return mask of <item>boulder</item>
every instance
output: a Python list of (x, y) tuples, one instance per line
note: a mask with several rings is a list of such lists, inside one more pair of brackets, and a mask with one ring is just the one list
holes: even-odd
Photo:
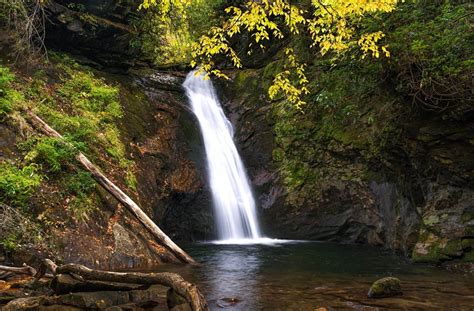
[(402, 294), (401, 283), (399, 279), (394, 277), (385, 277), (374, 282), (370, 288), (368, 294), (368, 298), (379, 298), (390, 297)]

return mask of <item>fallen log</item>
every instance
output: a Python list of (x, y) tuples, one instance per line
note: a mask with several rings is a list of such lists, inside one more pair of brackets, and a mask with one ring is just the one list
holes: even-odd
[[(183, 263), (195, 263), (195, 261), (168, 237), (148, 216), (136, 203), (117, 186), (104, 175), (82, 152), (78, 152), (75, 159), (90, 173), (95, 180), (128, 209), (141, 222), (143, 226)], [(37, 129), (49, 136), (64, 139), (62, 136), (39, 117), (31, 111), (27, 111), (28, 121)]]
[(2, 271), (4, 272), (0, 272), (0, 280), (5, 280), (13, 276), (15, 274), (11, 272)]
[[(16, 267), (0, 265), (0, 271), (4, 271), (0, 273), (0, 279), (2, 279), (7, 278), (16, 274), (26, 275), (27, 276), (31, 276), (38, 280), (36, 276), (40, 274), (42, 278), (43, 277), (52, 278), (55, 277), (51, 274), (47, 274), (45, 269), (49, 266), (51, 271), (53, 267), (52, 265), (46, 266), (42, 269), (45, 270), (41, 272), (42, 267), (44, 264), (43, 262), (42, 264), (38, 270), (24, 263), (22, 267)], [(50, 262), (54, 265), (55, 265), (51, 260)]]
[(37, 273), (35, 269), (32, 267), (25, 264), (24, 263), (22, 267), (12, 267), (8, 266), (0, 265), (0, 270), (2, 271), (9, 272), (17, 274), (23, 274), (32, 276), (36, 274)]
[(50, 287), (57, 295), (61, 295), (73, 292), (85, 292), (108, 291), (127, 291), (141, 289), (145, 289), (149, 287), (149, 286), (141, 284), (126, 284), (113, 282), (95, 281), (87, 280), (83, 279), (81, 280), (74, 277), (68, 274), (57, 274), (50, 283)]
[(119, 283), (121, 284), (162, 285), (171, 288), (176, 293), (184, 298), (190, 304), (192, 311), (205, 311), (209, 310), (206, 300), (199, 290), (197, 286), (185, 280), (178, 274), (166, 272), (160, 273), (121, 272), (116, 272), (97, 270), (91, 269), (82, 265), (76, 264), (67, 264), (60, 266), (56, 266), (51, 260), (46, 259), (39, 268), (35, 278), (40, 279), (49, 268), (57, 278), (60, 274), (68, 274), (74, 277), (79, 276), (82, 282), (94, 281)]

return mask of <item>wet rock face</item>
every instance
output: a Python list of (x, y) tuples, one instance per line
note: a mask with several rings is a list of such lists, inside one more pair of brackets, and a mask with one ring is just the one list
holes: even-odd
[(138, 10), (139, 1), (84, 1), (80, 2), (65, 0), (55, 0), (48, 3), (49, 18), (52, 22), (47, 24), (47, 31), (46, 42), (48, 46), (78, 55), (84, 56), (93, 61), (97, 66), (114, 67), (121, 70), (138, 65), (143, 65), (148, 63), (142, 59), (137, 50), (133, 49), (130, 43), (136, 33), (131, 24), (134, 18), (139, 16)]
[(418, 232), (420, 224), (420, 218), (412, 201), (404, 193), (400, 191), (395, 183), (385, 182), (379, 183), (372, 181), (369, 185), (371, 193), (375, 201), (376, 207), (376, 212), (380, 217), (379, 224), (381, 225), (382, 237), (385, 246), (389, 248), (402, 251), (407, 255), (418, 238)]
[(413, 261), (435, 263), (456, 259), (462, 262), (472, 262), (474, 259), (474, 240), (472, 236), (474, 232), (474, 191), (453, 186), (443, 187), (433, 183), (430, 188), (425, 208), (422, 214), (424, 226), (420, 231), (420, 235), (413, 251)]
[[(241, 155), (252, 185), (264, 232), (269, 233), (277, 222), (265, 215), (270, 209), (277, 210), (284, 205), (286, 191), (279, 180), (275, 165), (272, 158), (272, 152), (275, 147), (273, 128), (274, 122), (270, 115), (270, 107), (265, 100), (265, 91), (261, 85), (259, 76), (261, 72), (257, 70), (249, 70), (242, 73), (236, 73), (232, 83), (227, 84), (220, 82), (215, 85), (221, 99), (221, 103), (227, 116), (234, 127), (234, 139)], [(273, 224), (267, 226), (267, 220)], [(286, 235), (282, 231), (281, 236)]]
[[(323, 152), (328, 152), (334, 160), (324, 162), (331, 169), (335, 176), (325, 177), (311, 185), (304, 185), (295, 190), (296, 194), (305, 193), (303, 200), (290, 201), (283, 182), (279, 177), (277, 164), (272, 157), (275, 144), (271, 106), (265, 99), (264, 80), (260, 70), (247, 70), (242, 73), (235, 73), (233, 83), (219, 85), (224, 107), (236, 130), (235, 139), (240, 149), (253, 184), (265, 233), (271, 237), (326, 240), (350, 243), (368, 243), (400, 251), (417, 261), (440, 262), (449, 260), (472, 261), (474, 256), (472, 234), (474, 230), (473, 202), (474, 160), (472, 156), (474, 136), (472, 115), (468, 113), (457, 115), (432, 114), (422, 111), (414, 113), (398, 124), (392, 119), (390, 126), (397, 129), (397, 136), (389, 137), (389, 143), (376, 152), (363, 145), (354, 146), (350, 142), (336, 144), (329, 142), (319, 146)], [(338, 179), (338, 172), (343, 172), (354, 167), (358, 179)]]
[(376, 197), (372, 193), (368, 184), (343, 182), (336, 179), (319, 185), (319, 192), (306, 201), (296, 206), (288, 203), (287, 198), (288, 194), (278, 173), (278, 168), (273, 159), (272, 153), (276, 146), (274, 139), (273, 127), (275, 123), (271, 116), (271, 105), (266, 101), (265, 92), (261, 78), (261, 72), (257, 70), (249, 70), (243, 73), (237, 73), (232, 84), (220, 86), (223, 105), (236, 130), (235, 139), (240, 150), (253, 185), (265, 234), (272, 237), (295, 239), (331, 240), (329, 241), (370, 243), (376, 245), (384, 245), (384, 232), (381, 216), (379, 212), (380, 205)]
[(142, 205), (147, 207), (150, 213), (154, 214), (156, 221), (171, 238), (177, 241), (183, 240), (187, 241), (209, 239), (214, 238), (214, 224), (212, 215), (210, 193), (207, 187), (204, 150), (198, 125), (192, 113), (189, 109), (181, 86), (184, 74), (149, 71), (150, 72), (133, 72), (135, 86), (125, 102), (125, 114), (123, 126), (135, 153), (135, 159), (139, 169), (137, 176), (139, 194)]

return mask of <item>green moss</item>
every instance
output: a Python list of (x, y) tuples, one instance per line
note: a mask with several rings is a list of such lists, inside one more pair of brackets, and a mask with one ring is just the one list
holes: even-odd
[[(297, 47), (298, 54), (308, 61), (306, 72), (310, 82), (309, 87), (310, 93), (305, 99), (307, 104), (300, 113), (284, 102), (274, 103), (272, 111), (276, 146), (273, 157), (291, 196), (310, 200), (317, 189), (316, 184), (332, 178), (345, 181), (370, 180), (380, 178), (379, 174), (369, 172), (370, 164), (387, 161), (387, 151), (400, 144), (400, 137), (404, 127), (403, 120), (411, 111), (406, 99), (410, 94), (419, 93), (419, 87), (423, 88), (422, 94), (432, 94), (437, 85), (456, 86), (468, 93), (465, 82), (472, 65), (472, 55), (466, 51), (472, 48), (472, 35), (466, 30), (469, 25), (464, 4), (451, 4), (447, 2), (420, 3), (416, 2), (405, 2), (392, 14), (385, 19), (384, 26), (392, 57), (376, 59), (361, 59), (357, 51), (351, 50), (351, 56), (339, 59), (335, 62), (331, 55), (321, 56), (309, 55), (305, 39), (292, 40), (287, 44)], [(264, 67), (261, 75), (262, 88), (266, 89), (274, 77), (281, 69), (281, 53)], [(380, 28), (379, 19), (366, 19), (361, 31), (368, 32)], [(422, 71), (413, 77), (413, 64)], [(441, 220), (432, 218), (425, 221), (429, 225)], [(471, 218), (467, 213), (462, 220), (466, 222)], [(243, 79), (239, 79), (239, 85), (246, 85)]]
[(0, 242), (0, 243), (5, 250), (10, 251), (14, 251), (19, 248), (19, 244), (20, 237), (15, 233), (11, 233), (1, 239)]
[(30, 164), (21, 168), (9, 162), (2, 162), (0, 165), (0, 202), (1, 202), (15, 206), (26, 207), (28, 204), (28, 200), (35, 190), (40, 184), (43, 177), (39, 172), (40, 171), (38, 165), (34, 164)]
[(463, 249), (472, 248), (474, 249), (474, 238), (466, 238), (461, 241), (461, 244)]
[(125, 182), (127, 186), (131, 189), (135, 191), (137, 191), (138, 182), (136, 178), (135, 173), (132, 171), (128, 171), (125, 177)]
[(455, 239), (449, 241), (445, 244), (440, 247), (440, 252), (445, 255), (452, 257), (456, 257), (460, 255), (462, 253), (462, 249), (463, 249), (461, 240), (457, 239)]
[(77, 195), (82, 193), (85, 194), (91, 193), (95, 189), (96, 185), (95, 181), (92, 177), (90, 173), (79, 169), (77, 173), (66, 177), (66, 181), (65, 181), (68, 191), (72, 193)]
[(462, 257), (462, 261), (465, 262), (472, 262), (470, 263), (474, 262), (474, 249), (471, 249), (471, 250), (463, 254), (465, 255)]
[(90, 217), (93, 213), (98, 211), (98, 198), (94, 193), (90, 194), (86, 194), (81, 192), (74, 197), (72, 201), (69, 205), (69, 210), (73, 219), (80, 222), (88, 222), (90, 219)]
[[(38, 115), (64, 136), (77, 148), (95, 160), (103, 158), (105, 153), (127, 172), (133, 171), (133, 162), (127, 158), (126, 148), (121, 139), (121, 134), (118, 128), (117, 124), (124, 114), (119, 101), (119, 87), (108, 84), (85, 67), (80, 66), (72, 60), (66, 56), (52, 53), (52, 59), (56, 62), (54, 65), (55, 69), (61, 71), (60, 80), (52, 85), (48, 83), (47, 78), (44, 74), (37, 74), (31, 89), (27, 92), (29, 101), (40, 103), (35, 108)], [(58, 171), (61, 166), (60, 161), (54, 161), (54, 149), (60, 147), (60, 144), (44, 144), (35, 146), (40, 151), (51, 156), (44, 158), (53, 171)], [(35, 158), (38, 150), (33, 150), (29, 157)], [(129, 177), (130, 185), (133, 185), (133, 179)], [(52, 88), (56, 92), (51, 92)]]
[(439, 216), (435, 215), (431, 215), (423, 219), (423, 222), (426, 226), (430, 226), (436, 224), (440, 222)]
[(0, 65), (0, 119), (4, 117), (5, 115), (10, 113), (24, 100), (22, 94), (14, 89), (12, 84), (15, 79), (15, 77), (8, 68), (2, 67)]
[(49, 137), (34, 137), (18, 145), (21, 149), (26, 151), (25, 159), (27, 162), (41, 164), (49, 173), (60, 173), (68, 164), (72, 162), (79, 149), (61, 139)]
[(458, 258), (462, 256), (464, 247), (462, 241), (459, 239), (455, 239), (449, 240), (445, 238), (441, 238), (431, 232), (427, 231), (426, 229), (422, 229), (416, 246), (415, 247), (412, 254), (412, 260), (416, 262), (438, 263), (455, 258)]
[(467, 223), (474, 219), (474, 208), (470, 208), (472, 209), (466, 209), (461, 216), (461, 219), (462, 223)]
[[(7, 69), (0, 67), (0, 101), (14, 91), (38, 115), (63, 136), (64, 140), (36, 134), (29, 135), (27, 140), (18, 143), (22, 165), (17, 166), (10, 163), (1, 163), (0, 190), (0, 202), (23, 207), (33, 202), (35, 210), (40, 210), (47, 195), (39, 193), (39, 200), (28, 200), (43, 179), (46, 188), (59, 190), (54, 203), (64, 205), (70, 213), (60, 217), (76, 221), (87, 221), (102, 203), (96, 193), (96, 183), (89, 174), (77, 168), (75, 157), (78, 151), (85, 153), (95, 164), (110, 171), (121, 172), (122, 181), (131, 189), (136, 190), (136, 180), (134, 174), (134, 162), (130, 160), (118, 126), (124, 112), (119, 100), (120, 89), (94, 74), (90, 69), (79, 65), (65, 55), (51, 53), (51, 63), (45, 64), (44, 69), (37, 71), (31, 79), (16, 82), (13, 74)], [(9, 113), (14, 112), (19, 119), (22, 113), (21, 105), (13, 104), (4, 110)], [(12, 235), (3, 238), (7, 246), (15, 244), (16, 236)], [(49, 222), (48, 213), (40, 214), (42, 221)]]
[(368, 294), (369, 298), (378, 298), (389, 297), (398, 295), (402, 294), (401, 286), (401, 282), (398, 278), (390, 277), (385, 277), (374, 282), (370, 288)]
[(259, 88), (260, 77), (259, 76), (259, 72), (255, 70), (239, 70), (233, 80), (233, 87), (238, 94), (246, 93), (252, 95), (251, 98), (259, 98), (258, 94), (255, 94)]
[(262, 86), (264, 90), (268, 90), (268, 89), (276, 75), (283, 70), (284, 65), (282, 61), (273, 61), (266, 65), (263, 71), (262, 78)]

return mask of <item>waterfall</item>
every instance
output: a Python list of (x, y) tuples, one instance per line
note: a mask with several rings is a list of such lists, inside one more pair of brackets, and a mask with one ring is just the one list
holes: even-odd
[(230, 122), (226, 117), (215, 93), (214, 88), (210, 79), (204, 79), (203, 75), (196, 76), (195, 71), (189, 73), (183, 85), (190, 102), (192, 109), (198, 120), (204, 141), (207, 160), (208, 173), (214, 206), (219, 240), (229, 240), (256, 239), (260, 237), (260, 231), (257, 219), (255, 202), (244, 166), (233, 140), (233, 128)]

